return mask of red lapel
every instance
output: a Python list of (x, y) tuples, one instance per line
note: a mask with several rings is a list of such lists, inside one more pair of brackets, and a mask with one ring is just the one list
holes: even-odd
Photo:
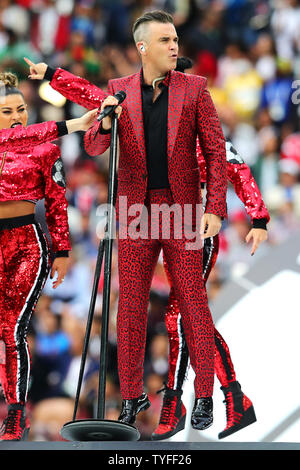
[(186, 80), (184, 74), (176, 73), (178, 72), (170, 71), (169, 88), (169, 99), (168, 122), (168, 162), (172, 156), (182, 111), (183, 104), (185, 96), (186, 86)]
[(132, 78), (128, 84), (129, 93), (127, 95), (126, 100), (126, 104), (130, 118), (132, 122), (135, 133), (136, 139), (137, 139), (140, 151), (146, 167), (146, 159), (145, 142), (143, 120), (142, 105), (141, 82), (141, 70), (132, 76)]

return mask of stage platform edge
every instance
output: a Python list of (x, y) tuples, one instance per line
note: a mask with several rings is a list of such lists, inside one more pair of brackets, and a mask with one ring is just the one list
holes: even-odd
[(125, 451), (148, 452), (163, 451), (173, 453), (177, 453), (191, 451), (268, 451), (300, 451), (300, 443), (292, 443), (278, 442), (274, 443), (262, 442), (240, 442), (236, 443), (202, 442), (167, 442), (137, 441), (139, 442), (109, 441), (101, 442), (97, 441), (85, 442), (72, 441), (72, 442), (57, 441), (53, 442), (39, 441), (20, 441), (14, 442), (4, 441), (0, 442), (0, 454), (2, 450), (21, 451), (106, 451), (114, 453)]

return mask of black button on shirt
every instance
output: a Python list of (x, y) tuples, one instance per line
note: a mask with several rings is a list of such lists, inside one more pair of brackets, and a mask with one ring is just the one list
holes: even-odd
[(142, 102), (145, 142), (147, 163), (148, 179), (147, 189), (159, 189), (170, 188), (168, 176), (167, 147), (167, 131), (168, 109), (168, 88), (166, 79), (158, 85), (162, 91), (153, 103), (153, 96), (154, 90), (152, 86), (144, 83), (142, 78)]

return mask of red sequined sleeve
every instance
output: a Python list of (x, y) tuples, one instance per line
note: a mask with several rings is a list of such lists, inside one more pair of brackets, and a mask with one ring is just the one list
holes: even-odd
[(46, 219), (51, 239), (53, 251), (55, 253), (69, 251), (71, 248), (69, 237), (69, 230), (67, 209), (68, 205), (66, 198), (66, 185), (65, 174), (62, 160), (60, 155), (60, 151), (59, 147), (53, 144), (48, 144), (42, 147), (41, 163), (45, 186), (45, 199)]
[(42, 123), (30, 125), (26, 127), (20, 125), (14, 128), (8, 128), (0, 130), (0, 152), (9, 151), (27, 150), (29, 151), (37, 145), (55, 140), (59, 137), (58, 126), (55, 121), (48, 121)]
[(98, 107), (100, 108), (103, 100), (107, 96), (103, 90), (92, 84), (87, 80), (71, 73), (63, 69), (59, 68), (51, 72), (51, 68), (48, 68), (48, 74), (45, 75), (45, 78), (51, 78), (50, 83), (51, 87), (68, 99), (88, 109), (94, 109)]
[(226, 142), (227, 172), (228, 179), (233, 185), (237, 195), (244, 204), (246, 212), (250, 217), (253, 224), (253, 219), (266, 219), (266, 223), (270, 221), (270, 215), (265, 205), (260, 191), (248, 165), (244, 162), (238, 153), (234, 148), (230, 142)]
[(207, 178), (206, 171), (206, 163), (201, 150), (198, 137), (197, 136), (196, 145), (196, 155), (200, 172), (200, 175), (201, 183), (206, 183), (206, 176)]
[[(52, 87), (68, 99), (88, 109), (100, 108), (103, 101), (108, 95), (114, 95), (110, 82), (108, 83), (107, 94), (102, 90), (85, 79), (75, 75), (63, 69), (59, 68), (55, 70), (48, 66), (45, 76), (45, 79), (49, 79), (51, 87)], [(110, 145), (110, 132), (104, 133), (99, 132), (99, 128), (101, 128), (101, 124), (96, 119), (94, 123), (85, 134), (84, 139), (85, 148), (88, 154), (92, 156), (100, 155), (105, 152)]]

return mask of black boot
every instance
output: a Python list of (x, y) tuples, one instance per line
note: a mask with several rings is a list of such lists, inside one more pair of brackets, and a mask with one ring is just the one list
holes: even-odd
[(193, 428), (199, 430), (204, 430), (212, 425), (213, 419), (213, 404), (212, 397), (206, 397), (202, 398), (196, 398), (194, 406), (191, 417), (191, 423)]
[(0, 441), (13, 441), (26, 440), (29, 432), (29, 422), (26, 417), (25, 405), (20, 403), (10, 404), (8, 407), (8, 414), (2, 424)]
[(156, 440), (167, 439), (174, 435), (178, 432), (184, 429), (186, 417), (186, 409), (184, 405), (181, 400), (182, 390), (172, 390), (166, 386), (164, 390), (164, 396), (162, 408), (159, 423), (157, 427), (153, 433), (151, 439)]
[(122, 408), (121, 413), (118, 419), (121, 422), (129, 424), (133, 424), (135, 422), (136, 416), (139, 412), (143, 411), (149, 408), (151, 404), (149, 398), (144, 392), (140, 397), (132, 399), (122, 400)]
[(234, 381), (229, 383), (228, 387), (221, 387), (225, 397), (226, 410), (227, 422), (226, 428), (218, 435), (219, 439), (224, 438), (242, 429), (256, 421), (256, 417), (253, 405), (250, 399), (242, 392), (240, 384), (236, 381)]

